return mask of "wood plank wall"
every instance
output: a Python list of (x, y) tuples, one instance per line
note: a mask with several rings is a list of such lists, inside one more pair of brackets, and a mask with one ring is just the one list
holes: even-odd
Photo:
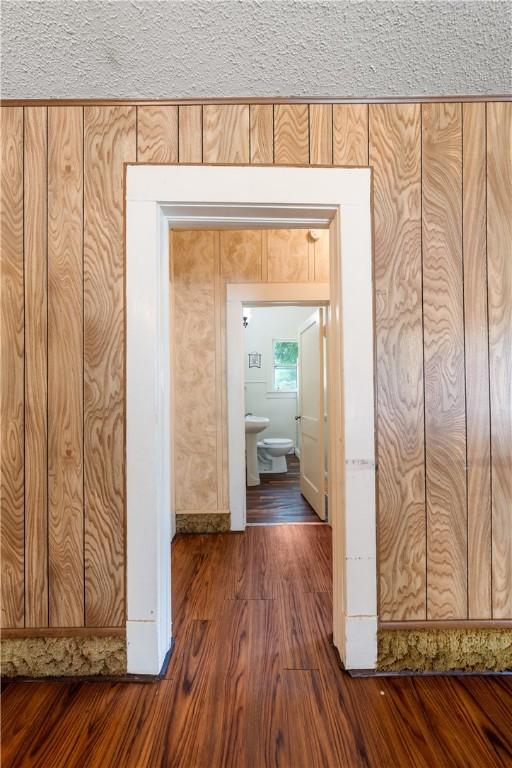
[(287, 105), (82, 106), (0, 107), (0, 236), (1, 254), (2, 624), (6, 627), (116, 627), (124, 623), (124, 364), (123, 163), (128, 161), (370, 165), (374, 168), (374, 197), (379, 489), (379, 587), (381, 620), (512, 619), (512, 106), (511, 102), (459, 104)]

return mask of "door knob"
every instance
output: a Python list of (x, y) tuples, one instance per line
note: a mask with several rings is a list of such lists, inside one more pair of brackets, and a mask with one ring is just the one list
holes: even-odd
[(301, 418), (300, 414), (299, 416), (298, 414), (296, 417), (295, 415), (295, 420), (300, 420)]

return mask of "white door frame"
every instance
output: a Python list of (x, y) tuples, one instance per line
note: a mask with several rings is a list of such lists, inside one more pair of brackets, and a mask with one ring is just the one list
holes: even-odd
[(246, 526), (245, 440), (244, 423), (244, 339), (242, 319), (244, 306), (271, 306), (293, 304), (316, 306), (328, 304), (329, 298), (329, 284), (315, 283), (242, 283), (226, 285), (226, 351), (227, 373), (229, 504), (232, 530), (244, 531)]
[(169, 226), (220, 228), (293, 227), (330, 228), (331, 283), (338, 286), (336, 297), (330, 294), (332, 321), (337, 333), (330, 332), (330, 361), (338, 355), (343, 381), (336, 392), (330, 392), (330, 421), (335, 413), (339, 428), (333, 438), (335, 465), (330, 472), (329, 496), (340, 512), (333, 517), (334, 593), (334, 641), (348, 669), (374, 669), (377, 652), (374, 353), (372, 268), (371, 171), (367, 168), (339, 168), (242, 166), (128, 165), (126, 176), (126, 484), (127, 672), (157, 674), (171, 645), (171, 580), (170, 557), (171, 521), (170, 359), (169, 328)]

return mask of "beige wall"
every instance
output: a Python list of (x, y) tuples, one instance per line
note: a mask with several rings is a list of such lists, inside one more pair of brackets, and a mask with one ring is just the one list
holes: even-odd
[(172, 338), (175, 374), (173, 379), (174, 401), (174, 469), (175, 507), (177, 514), (224, 513), (229, 511), (228, 487), (225, 330), (226, 284), (240, 282), (326, 282), (328, 278), (328, 230), (319, 231), (321, 239), (314, 241), (307, 230), (196, 231), (172, 231), (171, 242), (171, 272)]

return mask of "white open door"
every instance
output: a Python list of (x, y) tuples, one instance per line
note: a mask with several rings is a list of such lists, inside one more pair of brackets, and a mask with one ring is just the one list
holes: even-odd
[(318, 308), (299, 329), (298, 383), (299, 397), (300, 477), (300, 491), (311, 505), (320, 519), (325, 520), (324, 481), (324, 397), (323, 374), (324, 367), (323, 352), (323, 312)]

